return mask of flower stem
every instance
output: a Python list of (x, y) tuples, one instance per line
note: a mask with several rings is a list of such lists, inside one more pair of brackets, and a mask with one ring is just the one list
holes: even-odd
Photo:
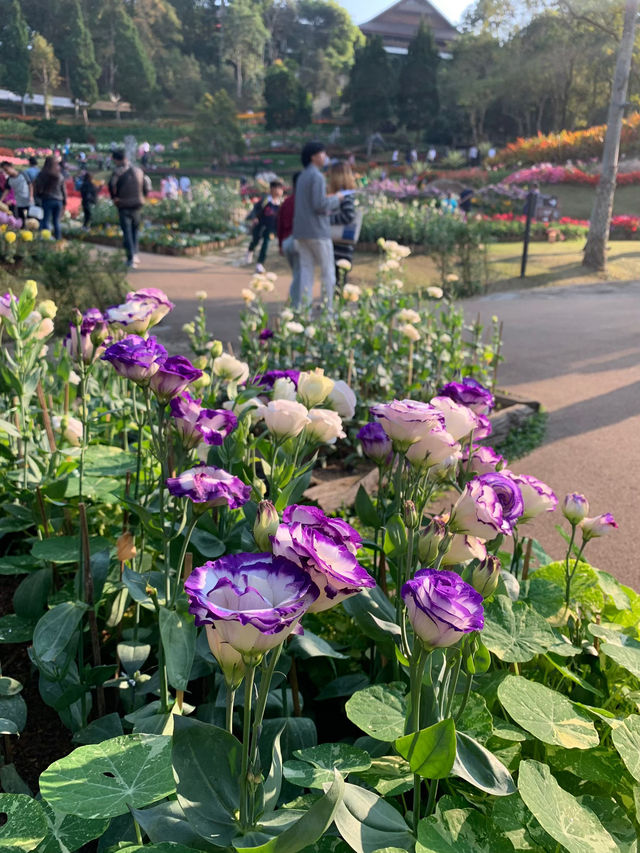
[(177, 566), (176, 580), (171, 601), (171, 608), (175, 609), (177, 599), (179, 591), (186, 553), (190, 542), (191, 536), (198, 520), (198, 516), (194, 514), (184, 535), (184, 539)]
[(231, 689), (227, 684), (226, 702), (225, 725), (227, 731), (231, 734), (233, 734), (233, 717), (236, 689)]
[(243, 828), (251, 826), (251, 818), (249, 814), (249, 782), (248, 778), (251, 729), (251, 710), (256, 664), (247, 665), (245, 678), (243, 730), (240, 783), (241, 787), (240, 812), (240, 823)]
[[(414, 649), (411, 661), (410, 674), (411, 720), (410, 731), (415, 734), (420, 731), (420, 720), (422, 681), (425, 667), (429, 654), (418, 640), (418, 644)], [(418, 774), (414, 774), (413, 822), (413, 827), (416, 834), (420, 818), (421, 806), (422, 779)], [(410, 761), (413, 748), (412, 746), (408, 757)]]
[(568, 565), (569, 559), (567, 554), (566, 569), (565, 605), (567, 610), (568, 610), (570, 604), (571, 584), (584, 550), (587, 540), (583, 540), (583, 541), (571, 571), (568, 570)]

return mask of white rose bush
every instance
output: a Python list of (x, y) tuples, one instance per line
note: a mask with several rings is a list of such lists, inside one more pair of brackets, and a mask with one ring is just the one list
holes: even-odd
[[(195, 318), (183, 331), (194, 358), (171, 353), (160, 326), (173, 307), (162, 290), (132, 291), (113, 309), (85, 308), (56, 342), (55, 304), (38, 303), (36, 282), (0, 297), (0, 464), (3, 469), (0, 573), (14, 584), (13, 611), (0, 616), (0, 643), (27, 651), (51, 725), (69, 729), (74, 748), (43, 769), (33, 798), (10, 761), (13, 747), (29, 737), (29, 711), (4, 652), (0, 696), (5, 751), (0, 808), (8, 817), (0, 832), (7, 850), (75, 851), (98, 839), (100, 851), (298, 853), (492, 851), (630, 851), (637, 850), (640, 729), (640, 595), (588, 562), (590, 540), (616, 533), (615, 517), (577, 491), (558, 501), (553, 488), (491, 447), (495, 348), (463, 335), (462, 318), (434, 292), (411, 302), (400, 277), (405, 248), (387, 243), (378, 294), (346, 290), (332, 319), (314, 318), (314, 336), (307, 317), (282, 312), (279, 328), (269, 331), (260, 297), (274, 285), (271, 277), (255, 276), (243, 321), (244, 348), (234, 355), (208, 334), (202, 293)], [(335, 458), (349, 435), (373, 473), (375, 488), (358, 487), (354, 503), (333, 516), (314, 503), (307, 491), (325, 458)], [(534, 538), (535, 520), (555, 513), (564, 542), (561, 559), (550, 558)], [(415, 340), (401, 331), (406, 324), (420, 332)], [(370, 371), (380, 355), (382, 372)]]

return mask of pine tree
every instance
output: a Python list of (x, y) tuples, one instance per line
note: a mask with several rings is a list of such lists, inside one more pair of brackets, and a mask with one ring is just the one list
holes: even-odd
[(149, 108), (157, 95), (155, 69), (141, 41), (134, 23), (123, 6), (119, 3), (115, 10), (114, 31), (114, 62), (115, 66), (114, 85), (117, 93), (136, 108), (142, 110)]
[(266, 72), (265, 83), (266, 123), (267, 129), (285, 129), (307, 126), (311, 120), (312, 110), (311, 97), (304, 89), (291, 69), (279, 59)]
[(2, 74), (0, 79), (4, 88), (24, 97), (30, 87), (30, 62), (29, 39), (27, 25), (22, 12), (19, 0), (0, 0), (0, 43), (2, 62)]
[(367, 39), (365, 46), (356, 50), (355, 60), (345, 94), (345, 98), (350, 105), (351, 116), (355, 124), (367, 132), (377, 130), (391, 117), (391, 88), (390, 83), (392, 74), (388, 58), (382, 40), (378, 35)]
[(215, 95), (205, 94), (195, 110), (195, 120), (192, 141), (199, 149), (220, 160), (225, 163), (230, 155), (243, 153), (245, 149), (245, 143), (238, 123), (235, 104), (232, 99), (225, 90), (219, 90)]
[(432, 32), (422, 19), (419, 29), (409, 45), (408, 54), (403, 63), (399, 78), (398, 94), (397, 99), (399, 121), (410, 130), (420, 130), (432, 123), (437, 117), (439, 110), (438, 82), (437, 78), (439, 57)]
[(65, 11), (66, 29), (62, 50), (62, 58), (68, 70), (68, 82), (73, 97), (90, 105), (98, 99), (98, 88), (97, 81), (100, 74), (100, 67), (96, 61), (93, 42), (82, 11), (79, 0), (68, 0)]

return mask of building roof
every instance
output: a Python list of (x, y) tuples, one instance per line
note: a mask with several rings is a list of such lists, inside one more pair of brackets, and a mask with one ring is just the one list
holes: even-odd
[(415, 35), (423, 19), (427, 22), (433, 32), (436, 43), (440, 48), (446, 46), (458, 36), (458, 32), (444, 16), (427, 0), (400, 0), (381, 13), (359, 27), (366, 36), (381, 36), (386, 47), (406, 47)]

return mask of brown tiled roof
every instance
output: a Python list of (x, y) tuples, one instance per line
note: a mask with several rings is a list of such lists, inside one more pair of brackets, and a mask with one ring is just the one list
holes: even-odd
[(422, 19), (425, 19), (433, 31), (435, 39), (438, 44), (447, 44), (457, 37), (458, 32), (436, 8), (426, 0), (401, 0), (359, 27), (366, 36), (377, 35), (381, 36), (386, 45), (407, 45), (415, 35)]

